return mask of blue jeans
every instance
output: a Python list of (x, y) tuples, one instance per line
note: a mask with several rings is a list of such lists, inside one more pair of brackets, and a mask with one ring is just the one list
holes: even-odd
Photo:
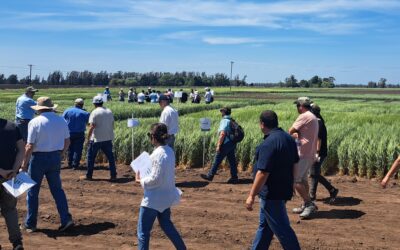
[(236, 159), (235, 157), (236, 143), (229, 141), (221, 146), (220, 151), (221, 152), (217, 152), (214, 161), (213, 165), (208, 174), (208, 175), (213, 176), (216, 174), (219, 166), (221, 164), (225, 157), (227, 157), (230, 167), (231, 178), (238, 178), (237, 171)]
[(68, 165), (77, 168), (79, 165), (82, 155), (83, 145), (85, 140), (85, 136), (84, 132), (80, 132), (78, 133), (70, 133), (70, 141), (71, 143), (68, 150)]
[(28, 134), (28, 124), (30, 120), (26, 119), (24, 119), (16, 118), (16, 126), (19, 130), (19, 131), (24, 142), (28, 141), (27, 140)]
[(158, 218), (159, 224), (162, 229), (169, 239), (170, 239), (177, 250), (186, 250), (186, 247), (180, 235), (173, 224), (170, 218), (171, 214), (170, 208), (166, 209), (161, 213), (154, 209), (146, 207), (141, 206), (139, 212), (139, 216), (137, 228), (138, 244), (138, 250), (145, 250), (149, 249), (150, 233), (153, 225), (156, 218)]
[(286, 205), (284, 200), (271, 200), (260, 198), (260, 216), (259, 227), (256, 233), (255, 238), (253, 242), (252, 250), (263, 250), (268, 249), (274, 234), (278, 239), (283, 249), (288, 250), (295, 250), (300, 249), (299, 243), (295, 233), (291, 227), (290, 224), (286, 209)]
[(65, 225), (71, 218), (68, 208), (67, 198), (62, 187), (60, 174), (61, 160), (61, 154), (59, 150), (51, 152), (33, 153), (33, 154), (30, 160), (28, 172), (31, 177), (37, 184), (28, 191), (27, 196), (27, 215), (25, 221), (25, 225), (29, 227), (36, 227), (39, 202), (39, 193), (43, 177), (46, 176), (50, 191), (56, 203), (57, 209), (61, 220), (61, 224)]
[(106, 156), (109, 162), (109, 166), (111, 178), (115, 178), (117, 176), (115, 162), (114, 155), (112, 150), (113, 148), (112, 142), (111, 140), (109, 141), (95, 142), (91, 141), (89, 144), (88, 152), (87, 157), (87, 172), (86, 177), (91, 178), (93, 174), (95, 159), (97, 155), (97, 152), (101, 149)]

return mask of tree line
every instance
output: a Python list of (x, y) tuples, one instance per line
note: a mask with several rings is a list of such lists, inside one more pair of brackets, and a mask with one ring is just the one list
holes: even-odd
[(0, 84), (12, 84), (53, 85), (64, 85), (77, 86), (81, 85), (98, 86), (110, 85), (111, 86), (232, 86), (242, 86), (246, 85), (246, 76), (241, 79), (240, 80), (238, 75), (234, 77), (231, 81), (226, 74), (218, 73), (212, 75), (208, 75), (204, 72), (185, 72), (187, 71), (173, 73), (163, 72), (151, 72), (147, 73), (127, 72), (119, 71), (115, 73), (109, 73), (106, 71), (102, 71), (95, 73), (86, 70), (81, 72), (77, 71), (73, 71), (69, 72), (64, 75), (62, 71), (56, 71), (49, 73), (47, 79), (41, 78), (37, 75), (30, 79), (29, 76), (19, 79), (17, 75), (12, 74), (7, 77), (4, 74), (0, 74)]

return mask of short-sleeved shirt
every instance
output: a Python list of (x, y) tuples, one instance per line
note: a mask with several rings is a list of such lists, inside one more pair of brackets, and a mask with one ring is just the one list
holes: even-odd
[(163, 109), (163, 110), (161, 114), (159, 122), (162, 123), (164, 123), (167, 127), (169, 136), (170, 135), (176, 135), (179, 131), (179, 124), (178, 120), (179, 118), (178, 111), (173, 108), (169, 105)]
[(264, 141), (256, 148), (255, 163), (254, 171), (261, 171), (269, 173), (269, 176), (259, 196), (265, 199), (278, 200), (291, 200), (293, 193), (293, 172), (294, 164), (298, 162), (299, 158), (295, 141), (290, 135), (279, 128), (274, 128), (268, 135), (264, 137)]
[(98, 107), (92, 111), (89, 118), (89, 123), (95, 126), (91, 139), (95, 142), (109, 141), (114, 139), (114, 117), (110, 109), (108, 109), (104, 107)]
[(80, 133), (85, 132), (87, 123), (88, 123), (89, 117), (90, 114), (86, 111), (80, 108), (76, 107), (72, 107), (64, 111), (63, 116), (67, 123), (69, 128), (70, 133)]
[[(231, 131), (230, 125), (231, 117), (230, 115), (225, 115), (221, 121), (219, 126), (218, 131), (219, 135), (223, 130), (226, 134), (226, 135), (230, 133)], [(228, 141), (229, 143), (229, 139), (228, 136), (225, 136), (224, 143), (225, 145)]]
[(140, 103), (144, 103), (145, 101), (145, 96), (146, 98), (145, 94), (141, 93), (140, 92), (137, 96), (138, 102)]
[(15, 160), (17, 152), (17, 142), (23, 139), (18, 129), (15, 124), (4, 119), (0, 119), (0, 155), (1, 163), (0, 168), (7, 170), (12, 170)]
[(204, 99), (205, 97), (205, 102), (211, 102), (212, 95), (210, 91), (207, 91), (205, 94)]
[(68, 126), (64, 119), (53, 112), (45, 112), (30, 121), (28, 125), (28, 134), (27, 143), (33, 144), (33, 152), (49, 152), (63, 150), (65, 141), (66, 138), (67, 140), (70, 136)]
[(307, 112), (300, 114), (292, 126), (292, 127), (298, 131), (300, 144), (299, 149), (299, 154), (300, 158), (314, 159), (317, 152), (317, 148), (318, 132), (319, 128), (318, 121), (314, 114), (308, 111)]
[(319, 129), (318, 136), (318, 137), (321, 141), (319, 155), (322, 156), (327, 156), (328, 151), (327, 144), (327, 129), (326, 127), (323, 119), (318, 118)]
[(151, 93), (149, 96), (149, 97), (151, 101), (151, 103), (157, 103), (158, 95), (155, 93)]
[(34, 118), (35, 111), (30, 107), (36, 105), (36, 101), (29, 97), (24, 94), (17, 99), (16, 104), (16, 118), (22, 119), (26, 119), (30, 120)]

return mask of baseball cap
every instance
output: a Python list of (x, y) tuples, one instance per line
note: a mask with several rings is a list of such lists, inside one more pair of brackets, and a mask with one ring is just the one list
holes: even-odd
[(317, 113), (319, 114), (321, 110), (319, 106), (317, 104), (313, 103), (311, 105), (312, 110)]
[(32, 86), (30, 86), (26, 88), (26, 92), (38, 92), (38, 89), (36, 89)]
[(77, 98), (74, 102), (75, 104), (79, 104), (83, 105), (84, 104), (84, 100), (81, 98)]
[(299, 97), (294, 103), (294, 104), (301, 105), (306, 105), (310, 106), (311, 104), (312, 103), (313, 103), (309, 97)]
[(94, 97), (93, 96), (93, 100), (92, 103), (95, 104), (102, 104), (103, 103), (103, 99), (102, 96), (98, 95)]

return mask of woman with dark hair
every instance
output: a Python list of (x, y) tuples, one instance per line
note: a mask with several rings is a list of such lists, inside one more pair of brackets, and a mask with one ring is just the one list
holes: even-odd
[(318, 138), (317, 147), (317, 160), (310, 170), (311, 183), (310, 192), (310, 197), (312, 200), (316, 200), (316, 195), (318, 183), (321, 183), (328, 191), (330, 195), (330, 202), (333, 202), (336, 198), (339, 190), (334, 187), (325, 177), (321, 175), (321, 167), (326, 157), (328, 152), (327, 147), (327, 131), (324, 120), (320, 113), (320, 107), (313, 103), (310, 111), (317, 117), (319, 126)]
[(168, 137), (168, 133), (166, 125), (162, 123), (156, 123), (151, 126), (150, 132), (148, 134), (152, 144), (155, 148), (150, 157), (152, 162), (152, 167), (151, 174), (144, 178), (140, 178), (140, 172), (136, 176), (136, 181), (140, 183), (144, 189), (144, 196), (141, 203), (137, 228), (138, 242), (138, 249), (142, 250), (149, 249), (150, 234), (154, 221), (157, 218), (162, 229), (178, 250), (185, 250), (186, 247), (180, 235), (170, 219), (171, 213), (170, 207), (179, 203), (181, 194), (180, 190), (175, 187), (175, 157), (173, 149), (165, 144)]

